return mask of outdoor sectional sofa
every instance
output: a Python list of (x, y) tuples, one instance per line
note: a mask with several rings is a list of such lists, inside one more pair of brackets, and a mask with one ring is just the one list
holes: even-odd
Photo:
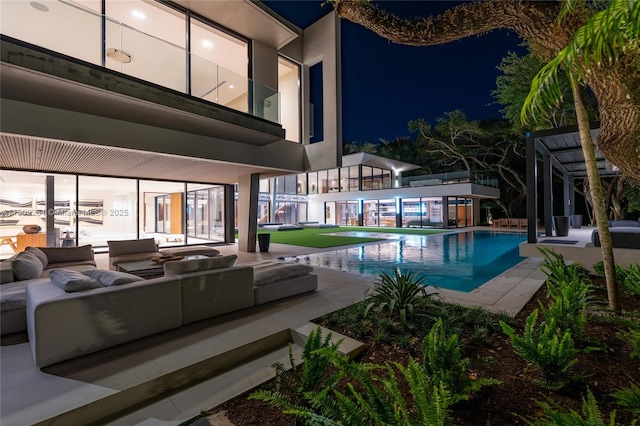
[(50, 282), (48, 277), (51, 270), (58, 268), (63, 268), (83, 272), (96, 269), (96, 263), (91, 245), (76, 247), (62, 247), (40, 248), (27, 247), (25, 251), (18, 254), (9, 259), (0, 262), (0, 335), (26, 331), (26, 296), (25, 289), (29, 283), (43, 283)]
[(236, 259), (236, 255), (186, 261), (168, 262), (164, 263), (164, 276), (160, 278), (74, 292), (66, 292), (50, 280), (29, 283), (26, 288), (27, 304), (27, 330), (35, 364), (40, 368), (195, 322), (317, 289), (317, 276), (310, 273), (314, 268), (293, 262), (272, 261), (253, 265), (233, 265)]
[[(622, 220), (614, 220), (608, 222), (613, 247), (616, 248), (640, 249), (640, 218), (638, 221)], [(596, 248), (601, 246), (598, 229), (594, 229), (592, 233), (592, 243)]]

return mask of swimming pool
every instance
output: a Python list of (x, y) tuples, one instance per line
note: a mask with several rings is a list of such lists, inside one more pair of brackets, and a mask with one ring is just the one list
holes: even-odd
[[(518, 245), (526, 239), (526, 234), (489, 231), (472, 231), (468, 232), (421, 235), (385, 234), (386, 241), (296, 257), (297, 261), (312, 266), (332, 268), (348, 272), (378, 277), (381, 271), (392, 272), (396, 265), (403, 271), (409, 270), (423, 276), (425, 284), (468, 293), (525, 259), (519, 256)], [(377, 236), (381, 234), (356, 232), (360, 236)]]

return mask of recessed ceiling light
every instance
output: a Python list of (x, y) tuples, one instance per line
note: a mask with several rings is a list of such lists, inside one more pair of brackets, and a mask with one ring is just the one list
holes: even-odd
[(30, 5), (37, 10), (41, 11), (42, 12), (48, 12), (49, 10), (49, 8), (45, 5), (41, 3), (33, 1), (29, 3), (31, 4)]
[(141, 20), (144, 20), (146, 17), (146, 15), (142, 12), (138, 10), (133, 10), (131, 13), (133, 16)]
[(131, 61), (131, 55), (128, 54), (118, 49), (112, 48), (108, 48), (106, 51), (106, 56), (109, 58), (122, 63), (130, 63)]
[(211, 41), (207, 40), (203, 40), (201, 44), (202, 44), (203, 47), (208, 48), (212, 48), (214, 45)]
[(232, 85), (227, 86), (231, 89), (232, 89), (236, 86)]

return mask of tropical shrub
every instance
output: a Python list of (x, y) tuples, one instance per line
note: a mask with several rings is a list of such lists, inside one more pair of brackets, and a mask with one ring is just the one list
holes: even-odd
[(618, 404), (631, 412), (635, 416), (640, 417), (640, 385), (631, 382), (631, 386), (624, 388), (618, 390), (612, 395)]
[(566, 409), (559, 406), (551, 401), (547, 402), (536, 401), (541, 408), (546, 418), (533, 420), (528, 422), (529, 425), (551, 425), (574, 426), (615, 426), (615, 411), (611, 413), (609, 421), (605, 422), (599, 409), (595, 398), (588, 388), (586, 399), (582, 397), (582, 414), (570, 409)]
[(380, 315), (386, 308), (391, 316), (397, 310), (402, 325), (407, 325), (408, 320), (411, 320), (417, 307), (422, 306), (429, 303), (431, 297), (437, 295), (437, 292), (427, 293), (427, 286), (423, 284), (424, 278), (408, 271), (402, 273), (398, 268), (394, 268), (394, 273), (390, 274), (383, 271), (380, 275), (380, 280), (373, 288), (373, 294), (367, 294), (364, 301), (365, 307), (364, 315), (367, 315), (374, 307), (376, 313)]
[(578, 361), (575, 357), (578, 351), (575, 347), (573, 339), (569, 330), (560, 330), (553, 319), (549, 322), (543, 321), (537, 325), (538, 310), (536, 309), (529, 316), (526, 321), (523, 336), (516, 334), (514, 328), (501, 321), (500, 324), (504, 332), (510, 339), (515, 352), (528, 362), (540, 368), (546, 381), (546, 385), (550, 388), (559, 389), (568, 383), (568, 370)]
[(469, 358), (463, 358), (458, 341), (458, 335), (454, 334), (447, 337), (443, 326), (442, 319), (438, 319), (424, 339), (422, 346), (422, 361), (426, 374), (430, 377), (432, 385), (436, 385), (441, 382), (451, 393), (452, 400), (456, 402), (460, 400), (467, 400), (472, 393), (477, 391), (483, 386), (500, 383), (496, 380), (474, 377), (469, 370)]
[(557, 327), (562, 330), (567, 330), (571, 332), (573, 337), (576, 342), (580, 342), (584, 340), (584, 331), (587, 321), (586, 311), (587, 305), (590, 300), (589, 294), (593, 292), (591, 285), (578, 278), (574, 277), (569, 281), (562, 280), (555, 284), (547, 286), (548, 294), (552, 300), (545, 306), (539, 301), (541, 311), (546, 322), (554, 321)]

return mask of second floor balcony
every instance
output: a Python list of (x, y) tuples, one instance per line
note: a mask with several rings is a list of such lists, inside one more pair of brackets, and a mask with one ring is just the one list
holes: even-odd
[[(108, 16), (99, 13), (80, 2), (58, 0), (37, 2), (17, 1), (3, 1), (1, 5), (1, 31), (3, 35), (151, 83), (275, 123), (280, 123), (280, 96), (278, 92), (232, 70), (219, 65), (181, 46), (157, 36), (142, 31)], [(244, 59), (240, 52), (239, 61), (246, 69), (247, 57), (245, 48)], [(197, 29), (204, 26), (192, 24), (194, 35)]]

